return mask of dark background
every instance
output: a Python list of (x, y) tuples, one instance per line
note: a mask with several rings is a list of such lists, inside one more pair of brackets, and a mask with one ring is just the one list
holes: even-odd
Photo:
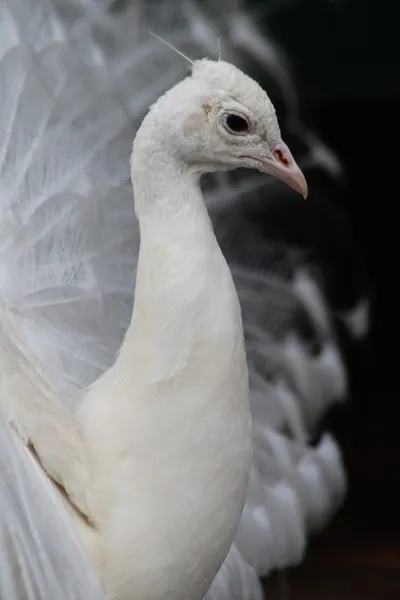
[(400, 384), (400, 296), (398, 291), (400, 227), (397, 215), (400, 195), (400, 5), (393, 1), (332, 0), (324, 1), (301, 0), (296, 2), (254, 2), (258, 14), (263, 15), (269, 31), (289, 56), (300, 97), (303, 115), (339, 155), (344, 164), (350, 193), (344, 198), (359, 245), (364, 253), (373, 288), (373, 328), (369, 340), (351, 362), (351, 394), (347, 408), (329, 417), (342, 448), (348, 469), (350, 490), (346, 505), (325, 533), (311, 543), (308, 559), (299, 570), (276, 578), (268, 584), (269, 598), (391, 600), (400, 599)]

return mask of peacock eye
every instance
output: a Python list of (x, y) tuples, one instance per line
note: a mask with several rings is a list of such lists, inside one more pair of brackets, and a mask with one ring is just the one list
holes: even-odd
[(228, 131), (235, 134), (241, 134), (246, 133), (250, 131), (250, 124), (247, 119), (234, 113), (230, 113), (225, 116), (224, 121), (225, 126)]

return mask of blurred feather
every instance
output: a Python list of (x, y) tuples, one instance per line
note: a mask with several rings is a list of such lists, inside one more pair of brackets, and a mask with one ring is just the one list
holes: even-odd
[(263, 595), (259, 581), (255, 572), (245, 561), (236, 547), (232, 545), (225, 561), (210, 589), (203, 600), (222, 600), (226, 599), (235, 600), (261, 600)]

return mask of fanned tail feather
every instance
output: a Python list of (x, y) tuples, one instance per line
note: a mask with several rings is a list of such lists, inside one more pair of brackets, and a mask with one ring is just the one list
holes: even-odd
[[(169, 39), (194, 58), (207, 53), (209, 41), (221, 28), (224, 59), (239, 59), (238, 45), (270, 68), (272, 63), (287, 102), (295, 111), (289, 80), (277, 55), (260, 49), (261, 37), (253, 37), (252, 23), (235, 10), (232, 19), (210, 20), (211, 12), (202, 13), (195, 3), (189, 3), (184, 11), (169, 9), (151, 20), (142, 3), (131, 3), (119, 16), (108, 13), (108, 4), (40, 0), (29, 6), (25, 0), (0, 1), (0, 257), (1, 319), (68, 407), (75, 408), (81, 390), (90, 384), (113, 362), (130, 318), (139, 239), (129, 181), (129, 151), (136, 126), (157, 96), (185, 74), (187, 65), (151, 38), (141, 37), (144, 26), (160, 24), (159, 34), (169, 28)], [(231, 266), (241, 302), (247, 340), (254, 425), (255, 457), (245, 507), (234, 545), (207, 596), (207, 600), (237, 598), (257, 600), (262, 596), (256, 576), (301, 562), (305, 549), (307, 532), (321, 527), (341, 502), (345, 491), (345, 477), (338, 448), (332, 437), (326, 435), (314, 449), (307, 444), (310, 434), (330, 405), (346, 395), (346, 374), (336, 344), (325, 299), (318, 288), (304, 294), (304, 278), (298, 283), (306, 259), (297, 251), (268, 244), (248, 221), (237, 224), (235, 205), (245, 205), (249, 196), (266, 184), (260, 175), (223, 175), (205, 181), (205, 190), (221, 244)], [(69, 528), (61, 507), (59, 529), (44, 486), (42, 506), (49, 510), (48, 530), (55, 540), (68, 540)], [(24, 503), (16, 517), (40, 533), (40, 517)], [(20, 478), (28, 487), (39, 470), (27, 461)], [(13, 433), (6, 451), (16, 456), (26, 451)], [(84, 575), (90, 579), (91, 567), (82, 560), (78, 580), (71, 575), (70, 587)], [(322, 163), (313, 140), (313, 155), (306, 157), (311, 165)], [(39, 578), (44, 566), (32, 562), (32, 578)], [(2, 496), (2, 506), (11, 511), (11, 498)], [(51, 546), (43, 545), (43, 557), (52, 552)], [(41, 597), (58, 598), (48, 590)], [(13, 600), (6, 587), (5, 600)], [(19, 559), (27, 560), (24, 548)], [(199, 20), (191, 19), (195, 10)]]
[(234, 544), (231, 547), (224, 563), (207, 594), (203, 600), (262, 600), (263, 596), (262, 590), (257, 576), (255, 572), (246, 562)]

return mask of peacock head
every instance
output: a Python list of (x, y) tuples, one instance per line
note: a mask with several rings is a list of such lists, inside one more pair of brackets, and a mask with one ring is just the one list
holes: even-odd
[[(307, 193), (307, 184), (302, 172), (296, 163), (289, 149), (282, 139), (274, 107), (265, 91), (253, 80), (233, 65), (226, 62), (203, 59), (193, 63), (192, 74), (170, 90), (152, 107), (151, 114), (156, 119), (161, 143), (166, 142), (170, 150), (179, 156), (180, 160), (197, 172), (201, 173), (245, 167), (259, 170), (281, 180), (306, 197)], [(150, 136), (155, 129), (152, 125), (152, 131), (147, 132)]]

